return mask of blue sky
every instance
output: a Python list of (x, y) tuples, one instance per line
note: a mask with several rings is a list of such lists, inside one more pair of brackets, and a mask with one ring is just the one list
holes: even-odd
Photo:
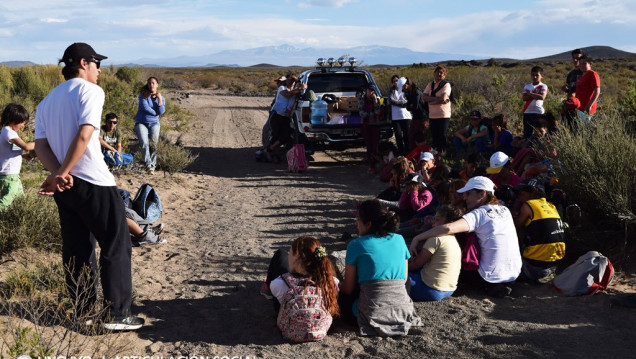
[(240, 49), (287, 44), (297, 47), (340, 48), (368, 45), (404, 47), (416, 51), (474, 55), (480, 57), (506, 57), (524, 59), (547, 55), (593, 45), (606, 45), (636, 53), (636, 11), (631, 0), (545, 0), (507, 1), (371, 0), (126, 0), (77, 1), (59, 0), (12, 1), (5, 0), (0, 3), (0, 61), (27, 60), (37, 63), (56, 63), (66, 46), (77, 41), (88, 43), (117, 64), (144, 58), (164, 58), (206, 55), (229, 49)]

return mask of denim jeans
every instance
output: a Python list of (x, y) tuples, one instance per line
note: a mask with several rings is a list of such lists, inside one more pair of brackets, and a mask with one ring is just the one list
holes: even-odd
[(409, 294), (413, 301), (438, 301), (446, 298), (451, 296), (455, 291), (443, 291), (437, 290), (427, 286), (421, 279), (420, 271), (419, 270), (416, 272), (409, 272), (409, 281), (411, 286), (411, 290)]
[(139, 141), (139, 150), (143, 153), (143, 158), (146, 168), (154, 170), (156, 166), (157, 159), (156, 148), (159, 137), (160, 127), (160, 123), (135, 123), (135, 132)]

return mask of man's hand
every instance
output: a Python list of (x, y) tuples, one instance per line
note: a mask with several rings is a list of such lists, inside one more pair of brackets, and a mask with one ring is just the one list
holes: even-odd
[(69, 174), (64, 175), (50, 174), (41, 185), (38, 194), (47, 196), (51, 196), (57, 191), (62, 192), (69, 189), (73, 187), (73, 177)]

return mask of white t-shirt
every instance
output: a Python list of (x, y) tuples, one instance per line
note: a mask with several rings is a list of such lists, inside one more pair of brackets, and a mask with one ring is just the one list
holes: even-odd
[(9, 141), (19, 137), (15, 131), (7, 126), (3, 126), (0, 132), (0, 175), (6, 175), (19, 174), (20, 172), (22, 161), (22, 149)]
[[(276, 297), (281, 304), (285, 294), (289, 289), (289, 288), (285, 282), (282, 277), (278, 277), (272, 281), (269, 286), (271, 292), (274, 297)], [(340, 281), (335, 277), (333, 278), (337, 289)]]
[(520, 273), (522, 262), (516, 231), (511, 213), (507, 207), (499, 205), (484, 205), (467, 213), (462, 218), (468, 223), (469, 232), (473, 232), (477, 235), (480, 248), (480, 259), (478, 272), (485, 281), (492, 283), (509, 282), (515, 280)]
[[(524, 112), (528, 114), (543, 114), (545, 111), (543, 105), (544, 100), (532, 100), (531, 102)], [(536, 86), (531, 83), (524, 86), (523, 92), (542, 94), (546, 93), (548, 89), (547, 85), (540, 82)]]
[(64, 161), (68, 148), (75, 137), (80, 127), (87, 124), (93, 126), (94, 131), (85, 151), (69, 173), (98, 186), (116, 186), (114, 177), (109, 171), (102, 154), (99, 139), (99, 134), (101, 118), (105, 97), (104, 91), (97, 85), (80, 78), (74, 78), (64, 82), (51, 91), (37, 107), (35, 118), (35, 139), (47, 139), (49, 145), (60, 164)]

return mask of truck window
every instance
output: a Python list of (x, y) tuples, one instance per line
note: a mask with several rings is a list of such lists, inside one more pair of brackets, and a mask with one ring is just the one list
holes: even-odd
[(364, 73), (354, 73), (350, 72), (336, 73), (331, 73), (328, 72), (324, 73), (316, 73), (310, 74), (307, 81), (308, 89), (312, 90), (316, 93), (345, 92), (355, 92), (369, 83), (368, 79)]

